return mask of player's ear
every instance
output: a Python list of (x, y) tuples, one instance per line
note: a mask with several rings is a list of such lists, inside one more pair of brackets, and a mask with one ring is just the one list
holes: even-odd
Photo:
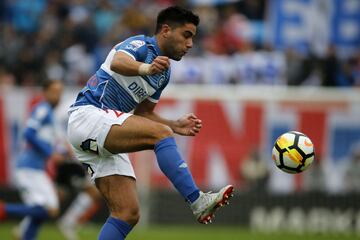
[(163, 24), (162, 27), (162, 31), (161, 29), (162, 35), (164, 38), (168, 38), (170, 34), (171, 30), (171, 27), (167, 24)]

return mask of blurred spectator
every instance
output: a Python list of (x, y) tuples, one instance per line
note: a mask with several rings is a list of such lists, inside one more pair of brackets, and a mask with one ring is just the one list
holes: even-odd
[(9, 72), (8, 69), (5, 68), (5, 66), (0, 64), (0, 89), (5, 89), (7, 88), (15, 85), (15, 79), (14, 75)]
[(336, 86), (337, 84), (336, 78), (339, 70), (338, 67), (339, 64), (338, 59), (336, 54), (336, 50), (334, 46), (329, 46), (325, 57), (322, 61), (322, 86), (331, 87)]
[(258, 150), (254, 150), (249, 154), (248, 158), (243, 161), (241, 166), (240, 167), (240, 173), (244, 180), (244, 189), (250, 191), (258, 191), (263, 192), (267, 190), (267, 184), (269, 177), (269, 170), (265, 160), (262, 158), (260, 153)]
[(286, 60), (287, 64), (286, 73), (286, 78), (287, 80), (289, 85), (300, 85), (302, 84), (304, 80), (304, 75), (303, 77), (304, 70), (303, 65), (304, 57), (302, 56), (292, 48), (290, 48), (286, 50)]
[(357, 62), (358, 60), (354, 57), (351, 58), (343, 62), (342, 63), (340, 66), (340, 70), (337, 76), (337, 86), (342, 86), (346, 87), (355, 85), (356, 83), (356, 77), (358, 69)]
[(360, 192), (360, 144), (355, 144), (352, 148), (349, 163), (345, 171), (345, 185), (346, 191), (351, 192)]
[(318, 154), (311, 167), (303, 173), (303, 180), (304, 178), (303, 186), (303, 190), (307, 192), (324, 192), (327, 190), (326, 187), (325, 172), (322, 164), (323, 160)]

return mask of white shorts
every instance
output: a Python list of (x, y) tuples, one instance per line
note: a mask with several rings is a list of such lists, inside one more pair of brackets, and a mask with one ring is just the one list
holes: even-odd
[(130, 161), (126, 153), (118, 154), (112, 154), (104, 148), (104, 143), (112, 124), (122, 125), (126, 119), (133, 114), (125, 113), (115, 110), (106, 110), (106, 111), (91, 105), (87, 105), (74, 108), (69, 110), (70, 114), (68, 124), (68, 138), (73, 148), (75, 154), (78, 160), (87, 166), (89, 174), (91, 175), (92, 180), (101, 177), (112, 175), (118, 175), (129, 176), (135, 178), (134, 170)]
[(17, 170), (16, 169), (15, 177), (17, 186), (20, 191), (21, 196), (24, 203), (28, 205), (33, 205), (31, 206), (37, 205), (52, 209), (58, 209), (59, 205), (58, 199), (55, 188), (50, 178), (45, 171), (28, 168), (22, 168)]

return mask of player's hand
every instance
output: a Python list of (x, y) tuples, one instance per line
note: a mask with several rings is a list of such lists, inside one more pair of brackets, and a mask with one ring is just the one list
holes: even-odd
[(199, 133), (201, 128), (202, 128), (202, 121), (198, 118), (192, 113), (190, 113), (185, 115), (176, 121), (175, 127), (173, 128), (174, 132), (180, 135), (189, 136), (194, 136)]
[(170, 64), (170, 61), (168, 57), (164, 56), (157, 56), (150, 65), (150, 71), (149, 69), (150, 74), (148, 75), (151, 75), (163, 72), (164, 71), (169, 68)]

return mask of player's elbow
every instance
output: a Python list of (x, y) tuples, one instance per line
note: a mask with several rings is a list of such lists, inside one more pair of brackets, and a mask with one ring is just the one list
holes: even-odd
[(117, 73), (119, 73), (120, 70), (121, 72), (121, 68), (119, 67), (120, 63), (119, 65), (118, 61), (113, 60), (110, 65), (110, 70), (113, 71)]
[(133, 76), (138, 74), (138, 71), (136, 67), (136, 64), (134, 64), (134, 59), (124, 53), (119, 52), (121, 53), (116, 53), (110, 64), (110, 70), (119, 74), (126, 76)]
[(127, 68), (126, 64), (125, 59), (121, 58), (118, 57), (111, 62), (110, 66), (110, 70), (119, 74), (126, 76), (131, 76), (128, 71)]
[(128, 72), (125, 67), (119, 64), (111, 64), (110, 67), (111, 71), (115, 72), (116, 73), (120, 74), (124, 76), (133, 76), (129, 73)]

